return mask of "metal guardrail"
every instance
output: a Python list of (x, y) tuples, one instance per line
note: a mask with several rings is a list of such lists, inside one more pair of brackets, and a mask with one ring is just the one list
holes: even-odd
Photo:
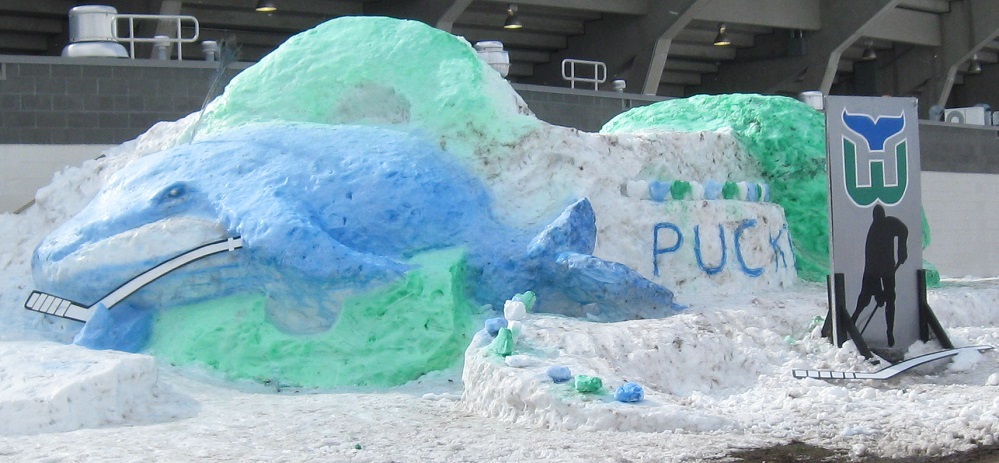
[[(194, 16), (184, 15), (125, 14), (116, 14), (112, 24), (113, 35), (118, 42), (129, 42), (129, 55), (131, 59), (135, 59), (135, 43), (176, 44), (178, 60), (183, 60), (182, 43), (192, 43), (198, 40), (200, 33), (200, 26), (198, 21)], [(164, 21), (173, 21), (175, 25), (175, 33), (173, 37), (135, 37), (135, 20), (150, 20), (160, 23)], [(128, 35), (124, 37), (119, 33), (119, 20), (127, 20), (128, 27), (127, 29)], [(182, 37), (184, 23), (189, 23), (189, 27), (193, 28), (193, 35), (189, 37)]]
[[(595, 90), (599, 90), (599, 84), (604, 83), (607, 77), (606, 65), (602, 62), (572, 59), (564, 59), (562, 62), (562, 78), (570, 82), (571, 88), (575, 89), (576, 82), (592, 83)], [(576, 75), (576, 65), (592, 66), (592, 77), (581, 77)]]

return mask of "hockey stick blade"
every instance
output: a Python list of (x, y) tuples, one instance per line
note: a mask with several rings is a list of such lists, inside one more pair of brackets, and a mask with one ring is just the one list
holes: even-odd
[(964, 351), (975, 350), (982, 352), (992, 350), (993, 346), (977, 345), (939, 351), (912, 358), (874, 372), (853, 372), (822, 370), (796, 369), (791, 373), (797, 379), (809, 378), (830, 380), (835, 379), (862, 379), (885, 380), (923, 364), (938, 360), (955, 356)]
[(90, 308), (78, 303), (46, 293), (35, 290), (34, 289), (25, 302), (24, 307), (29, 310), (56, 316), (85, 322), (89, 320), (91, 313)]

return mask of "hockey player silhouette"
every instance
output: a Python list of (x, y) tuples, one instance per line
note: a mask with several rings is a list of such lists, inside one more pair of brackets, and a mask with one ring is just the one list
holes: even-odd
[[(873, 220), (868, 233), (865, 245), (865, 264), (861, 290), (858, 296), (856, 308), (851, 318), (855, 325), (859, 316), (870, 303), (872, 298), (877, 302), (874, 310), (884, 305), (888, 345), (894, 345), (895, 288), (895, 272), (907, 259), (907, 244), (908, 230), (904, 223), (896, 217), (887, 216), (883, 205), (877, 204), (873, 209)], [(896, 238), (897, 240), (897, 261), (896, 258)]]

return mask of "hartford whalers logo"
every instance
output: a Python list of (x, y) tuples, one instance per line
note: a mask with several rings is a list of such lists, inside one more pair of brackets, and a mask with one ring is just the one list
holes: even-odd
[[(859, 206), (868, 206), (878, 201), (885, 205), (892, 205), (897, 203), (904, 197), (907, 185), (908, 166), (906, 138), (899, 140), (889, 149), (885, 148), (886, 141), (904, 130), (905, 126), (904, 113), (897, 116), (878, 116), (874, 118), (865, 114), (850, 114), (844, 109), (842, 116), (843, 122), (853, 133), (860, 136), (860, 140), (845, 135), (843, 141), (843, 150), (846, 190), (853, 201)], [(858, 153), (858, 145), (866, 148)]]

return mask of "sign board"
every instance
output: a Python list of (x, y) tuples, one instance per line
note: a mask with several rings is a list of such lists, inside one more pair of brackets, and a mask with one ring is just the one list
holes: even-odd
[[(833, 301), (843, 305), (869, 348), (899, 352), (920, 338), (918, 271), (922, 268), (921, 244), (922, 219), (920, 189), (920, 166), (917, 109), (917, 99), (909, 98), (829, 96), (825, 98), (830, 206), (832, 273), (843, 275), (843, 301)], [(838, 311), (832, 310), (834, 326), (841, 326)], [(835, 338), (844, 334), (834, 329), (834, 342), (840, 345), (844, 340)]]

